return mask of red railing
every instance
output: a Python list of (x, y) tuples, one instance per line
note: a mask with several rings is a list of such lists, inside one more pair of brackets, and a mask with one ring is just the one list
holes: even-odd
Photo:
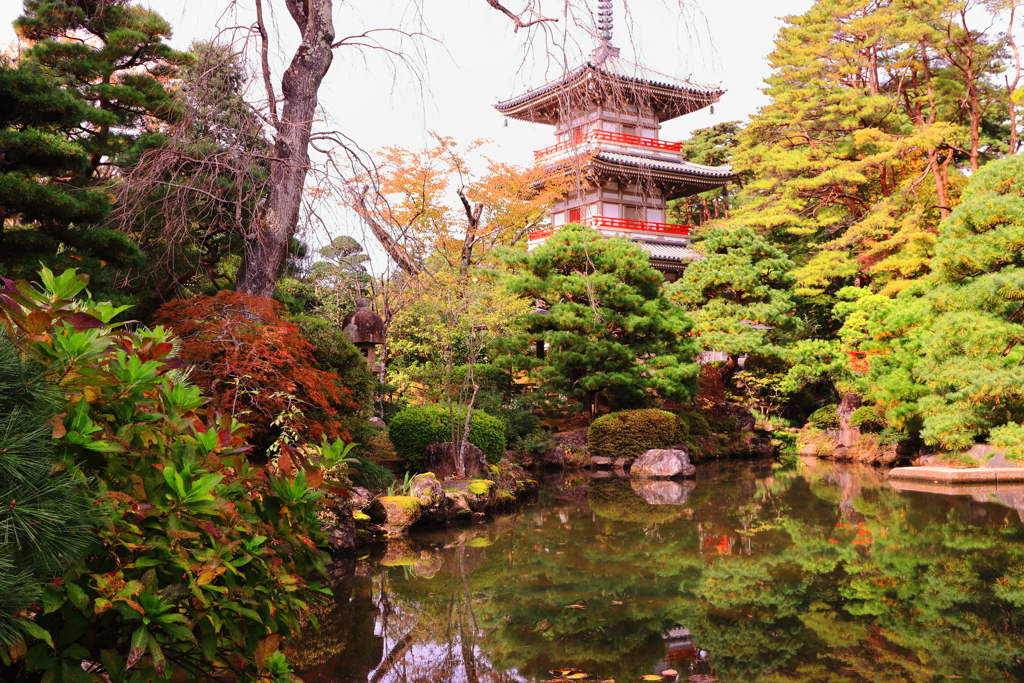
[[(591, 216), (579, 222), (594, 228), (603, 228), (624, 229), (685, 236), (690, 236), (690, 225), (680, 225), (598, 216)], [(528, 239), (532, 241), (547, 238), (558, 229), (565, 226), (554, 226), (543, 230), (531, 232)]]
[(579, 146), (591, 141), (600, 140), (676, 152), (680, 152), (682, 148), (682, 142), (668, 142), (657, 139), (618, 133), (597, 129), (593, 129), (581, 134), (543, 149), (534, 152), (535, 161), (572, 147)]

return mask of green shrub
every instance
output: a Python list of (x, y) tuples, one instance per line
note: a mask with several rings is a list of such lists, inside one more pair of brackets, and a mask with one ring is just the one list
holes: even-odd
[(364, 458), (357, 458), (358, 463), (353, 466), (356, 472), (350, 475), (350, 477), (354, 485), (373, 490), (383, 490), (395, 482), (395, 477), (391, 471), (371, 461)]
[(490, 415), (500, 418), (505, 423), (505, 437), (508, 448), (521, 449), (523, 440), (529, 437), (537, 430), (540, 421), (538, 417), (533, 414), (526, 400), (520, 396), (514, 396), (507, 398), (502, 394), (496, 391), (482, 391), (478, 394), (476, 405), (482, 410)]
[(849, 422), (852, 427), (856, 427), (866, 432), (878, 432), (886, 426), (884, 415), (880, 415), (877, 405), (865, 405), (855, 410), (850, 417)]
[(821, 429), (835, 429), (839, 427), (838, 405), (834, 404), (830, 404), (820, 408), (810, 415), (807, 422)]
[(707, 419), (699, 413), (687, 411), (682, 411), (678, 413), (684, 433), (688, 435), (695, 435), (704, 436), (712, 434), (712, 430)]
[(313, 354), (319, 369), (336, 374), (340, 379), (339, 384), (350, 400), (350, 405), (332, 415), (332, 419), (340, 422), (348, 432), (350, 440), (358, 444), (366, 444), (373, 433), (367, 422), (373, 411), (373, 394), (380, 381), (370, 370), (362, 353), (349, 339), (343, 330), (326, 320), (309, 316), (297, 316), (293, 320), (301, 329), (304, 337), (315, 347)]
[[(435, 404), (408, 408), (395, 415), (389, 426), (389, 435), (398, 455), (404, 458), (410, 471), (420, 471), (423, 465), (422, 454), (427, 445), (432, 442), (451, 442), (451, 424), (448, 406)], [(474, 409), (471, 420), (471, 426), (468, 440), (483, 451), (491, 464), (499, 462), (506, 448), (505, 425), (501, 420), (479, 409)], [(465, 423), (465, 407), (459, 406), (453, 411), (458, 427)]]
[(682, 421), (678, 415), (658, 409), (639, 409), (611, 413), (598, 418), (590, 426), (588, 432), (588, 450), (592, 456), (619, 457), (636, 457), (651, 449), (664, 448), (679, 442), (683, 434)]
[[(276, 646), (281, 638), (297, 638), (309, 595), (320, 587), (306, 578), (326, 572), (320, 546), (326, 545), (316, 513), (322, 493), (309, 484), (343, 495), (345, 489), (326, 482), (323, 475), (343, 463), (344, 447), (324, 444), (319, 455), (285, 446), (276, 466), (256, 467), (247, 459), (246, 426), (207, 407), (208, 400), (188, 381), (173, 353), (176, 345), (166, 330), (111, 324), (121, 308), (79, 299), (88, 279), (70, 270), (58, 277), (43, 269), (41, 287), (0, 279), (0, 327), (19, 352), (58, 383), (59, 418), (43, 428), (58, 462), (86, 491), (102, 520), (93, 552), (81, 558), (68, 538), (62, 560), (74, 565), (42, 588), (40, 605), (16, 614), (24, 643), (15, 648), (0, 647), (2, 679), (14, 682), (144, 681), (155, 683), (184, 680), (292, 681), (286, 657)], [(54, 487), (63, 476), (46, 465), (48, 494), (71, 498), (72, 492)], [(0, 471), (10, 474), (9, 463), (2, 461)]]

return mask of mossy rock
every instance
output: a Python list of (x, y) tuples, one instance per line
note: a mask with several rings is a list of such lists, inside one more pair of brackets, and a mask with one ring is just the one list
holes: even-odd
[(483, 496), (488, 494), (494, 484), (493, 481), (482, 479), (478, 479), (469, 484), (467, 488), (469, 492), (479, 496)]
[(384, 496), (379, 499), (382, 505), (388, 507), (393, 505), (408, 510), (417, 510), (420, 506), (420, 502), (418, 498), (411, 496)]

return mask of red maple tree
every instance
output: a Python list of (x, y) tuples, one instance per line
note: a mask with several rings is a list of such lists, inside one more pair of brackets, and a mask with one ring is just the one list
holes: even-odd
[(173, 300), (161, 306), (155, 316), (155, 323), (170, 327), (181, 341), (180, 358), (191, 365), (191, 379), (213, 399), (219, 410), (231, 413), (253, 428), (252, 442), (266, 448), (284, 433), (293, 433), (305, 442), (319, 442), (321, 438), (351, 440), (351, 435), (336, 415), (360, 409), (350, 390), (344, 386), (339, 376), (316, 367), (313, 345), (306, 340), (298, 327), (281, 317), (281, 304), (269, 299), (225, 290), (214, 295)]

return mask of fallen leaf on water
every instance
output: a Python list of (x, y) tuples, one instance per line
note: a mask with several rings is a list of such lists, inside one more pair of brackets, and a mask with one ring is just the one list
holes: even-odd
[(613, 605), (619, 605), (623, 604), (622, 601), (613, 600), (611, 603)]
[(559, 668), (561, 669), (550, 670), (549, 673), (557, 677), (564, 677), (570, 674), (578, 672), (580, 670), (573, 668)]
[(654, 674), (648, 674), (641, 676), (639, 680), (646, 681), (659, 681), (663, 680), (663, 676)]
[(590, 677), (590, 674), (585, 673), (581, 672), (576, 672), (578, 673), (573, 673), (566, 676), (567, 679), (574, 680), (580, 680), (585, 679)]
[(568, 609), (586, 609), (586, 605), (576, 604), (572, 604), (565, 607)]

